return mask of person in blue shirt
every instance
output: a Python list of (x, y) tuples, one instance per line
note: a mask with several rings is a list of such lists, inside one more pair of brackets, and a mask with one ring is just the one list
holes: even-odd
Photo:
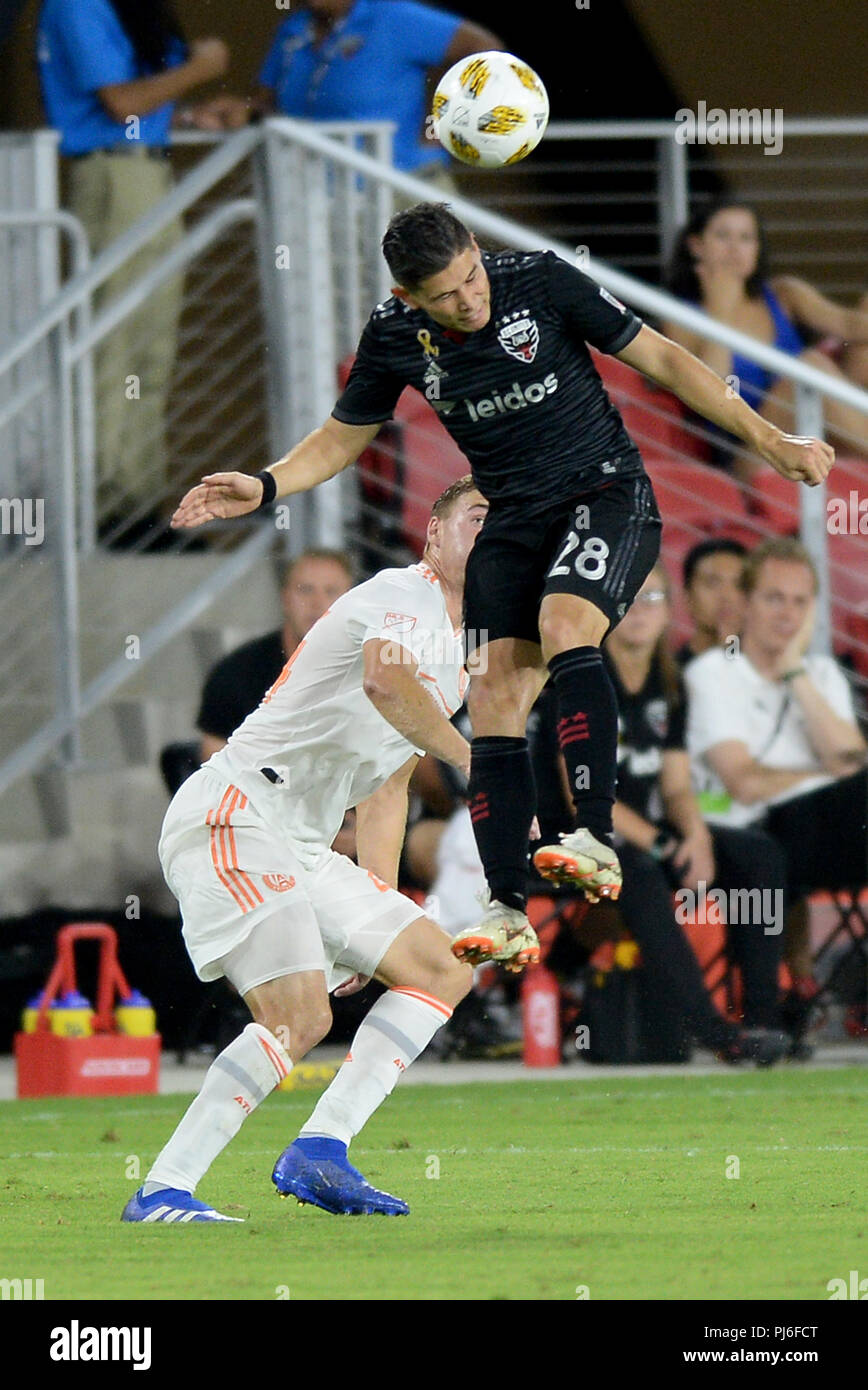
[[(723, 199), (704, 207), (683, 230), (675, 250), (668, 282), (671, 292), (703, 309), (709, 316), (840, 378), (845, 374), (828, 353), (805, 343), (802, 330), (816, 337), (831, 336), (845, 344), (868, 344), (868, 306), (849, 309), (834, 303), (805, 281), (790, 275), (770, 278), (764, 232), (757, 214), (749, 205), (733, 199)], [(794, 387), (746, 357), (668, 320), (661, 331), (680, 343), (732, 384), (746, 402), (766, 419), (787, 432), (795, 428)], [(854, 408), (826, 398), (824, 406), (828, 440), (843, 453), (868, 457), (868, 417)], [(739, 450), (733, 462), (734, 470), (748, 483), (761, 464)]]
[(396, 168), (428, 178), (449, 167), (449, 158), (435, 140), (426, 137), (427, 86), (458, 60), (479, 51), (504, 48), (492, 32), (459, 16), (413, 0), (308, 0), (308, 4), (281, 23), (259, 74), (260, 90), (252, 99), (218, 98), (208, 105), (233, 129), (254, 116), (274, 113), (317, 120), (388, 120), (396, 123), (392, 158)]
[[(225, 73), (230, 51), (219, 37), (187, 41), (167, 0), (44, 0), (39, 17), (37, 58), (47, 119), (59, 131), (67, 207), (83, 222), (94, 257), (171, 191), (172, 179), (166, 156), (172, 123), (208, 123), (194, 108), (180, 113), (177, 102), (198, 87)], [(166, 488), (165, 418), (182, 298), (182, 283), (179, 277), (154, 292), (144, 311), (126, 319), (95, 352), (97, 439), (97, 511), (101, 536), (107, 544), (155, 543), (167, 530), (158, 507)], [(103, 307), (173, 246), (183, 231), (176, 222), (105, 283), (94, 307)]]

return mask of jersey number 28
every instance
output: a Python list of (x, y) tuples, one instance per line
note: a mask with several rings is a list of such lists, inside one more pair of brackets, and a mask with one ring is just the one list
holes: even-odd
[(581, 546), (573, 561), (573, 565), (577, 574), (589, 580), (597, 580), (602, 578), (606, 572), (609, 547), (605, 540), (599, 537), (587, 537), (582, 545), (581, 538), (577, 532), (571, 531), (563, 549), (549, 573), (548, 578), (569, 574), (570, 566), (563, 563), (567, 556)]

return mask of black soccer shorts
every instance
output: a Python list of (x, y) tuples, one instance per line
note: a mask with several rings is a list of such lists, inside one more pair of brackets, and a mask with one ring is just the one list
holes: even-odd
[(643, 473), (623, 478), (541, 511), (530, 511), (515, 505), (492, 506), (467, 561), (464, 610), (468, 654), (488, 642), (508, 637), (539, 643), (539, 609), (547, 593), (566, 593), (589, 600), (607, 616), (612, 631), (626, 611), (659, 556), (662, 524), (650, 481)]

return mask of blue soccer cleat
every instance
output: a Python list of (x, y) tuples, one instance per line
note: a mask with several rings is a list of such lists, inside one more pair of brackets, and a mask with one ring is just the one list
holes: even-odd
[(341, 1161), (322, 1157), (310, 1158), (296, 1141), (284, 1150), (274, 1166), (272, 1180), (281, 1196), (295, 1196), (300, 1204), (313, 1204), (332, 1214), (358, 1215), (363, 1214), (401, 1215), (409, 1212), (409, 1206), (400, 1199), (374, 1188), (345, 1158)]
[(144, 1198), (141, 1187), (126, 1204), (121, 1217), (122, 1222), (156, 1223), (161, 1222), (175, 1223), (208, 1222), (242, 1222), (243, 1218), (234, 1218), (221, 1214), (183, 1190), (165, 1188)]

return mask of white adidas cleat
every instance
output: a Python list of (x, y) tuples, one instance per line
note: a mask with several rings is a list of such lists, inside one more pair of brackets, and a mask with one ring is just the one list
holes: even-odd
[(518, 973), (528, 965), (537, 964), (541, 958), (538, 938), (526, 915), (519, 910), (505, 905), (496, 900), (485, 903), (486, 909), (480, 922), (459, 932), (453, 939), (451, 949), (458, 959), (475, 966), (491, 960), (500, 963), (511, 973)]
[(560, 846), (546, 845), (535, 851), (533, 862), (541, 876), (559, 885), (574, 886), (582, 890), (591, 903), (597, 903), (602, 898), (616, 900), (619, 896), (622, 884), (621, 866), (615, 850), (598, 840), (585, 827), (568, 834), (560, 834)]

